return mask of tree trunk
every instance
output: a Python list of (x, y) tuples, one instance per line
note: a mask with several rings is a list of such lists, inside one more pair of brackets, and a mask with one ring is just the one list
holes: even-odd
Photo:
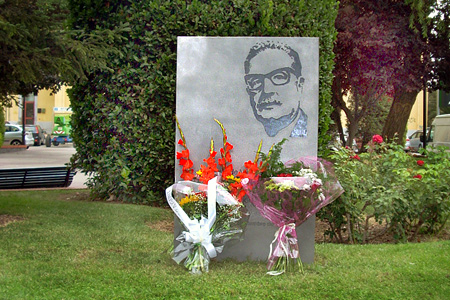
[(388, 115), (382, 132), (382, 136), (388, 141), (393, 141), (396, 135), (399, 140), (397, 141), (403, 141), (403, 139), (410, 114), (412, 108), (416, 100), (419, 91), (408, 92), (404, 91), (400, 91), (395, 93), (393, 102)]
[(340, 112), (342, 110), (338, 109), (334, 108), (334, 109), (331, 115), (331, 118), (334, 122), (336, 126), (336, 128), (338, 132), (340, 141), (341, 141), (341, 145), (344, 145), (345, 143), (345, 139), (342, 126)]
[(331, 103), (334, 109), (331, 115), (332, 120), (335, 122), (339, 135), (342, 145), (345, 145), (346, 142), (341, 119), (342, 104), (343, 102), (345, 106), (345, 102), (343, 100), (342, 90), (340, 86), (339, 81), (337, 77), (336, 76), (333, 80), (332, 87), (332, 99)]
[(356, 135), (358, 132), (358, 123), (359, 122), (352, 120), (352, 122), (348, 122), (348, 132), (347, 130), (348, 135), (347, 139), (346, 144), (349, 148), (352, 148), (353, 144), (353, 140), (355, 139)]

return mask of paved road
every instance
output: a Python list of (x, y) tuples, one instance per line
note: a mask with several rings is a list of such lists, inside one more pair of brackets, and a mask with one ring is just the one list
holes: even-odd
[[(3, 152), (5, 151), (0, 152), (0, 169), (30, 167), (55, 166), (62, 166), (70, 161), (71, 156), (75, 154), (76, 152), (75, 148), (73, 148), (72, 144), (67, 144), (63, 145), (60, 145), (56, 147), (52, 145), (52, 147), (38, 146), (31, 146), (26, 150)], [(85, 184), (87, 177), (78, 171), (70, 187), (78, 189), (82, 188), (86, 188)]]

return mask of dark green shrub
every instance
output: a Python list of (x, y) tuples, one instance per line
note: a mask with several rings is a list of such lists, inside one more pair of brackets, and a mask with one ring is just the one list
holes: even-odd
[(175, 128), (174, 124), (176, 71), (176, 36), (293, 36), (320, 37), (319, 152), (324, 154), (329, 138), (327, 132), (330, 121), (331, 106), (330, 101), (333, 61), (333, 45), (336, 35), (334, 24), (337, 12), (337, 1), (271, 1), (267, 0), (201, 1), (137, 1), (108, 1), (106, 6), (103, 1), (73, 0), (69, 3), (72, 11), (71, 21), (72, 27), (85, 29), (127, 27), (114, 46), (121, 53), (112, 57), (110, 65), (112, 72), (99, 72), (88, 75), (89, 81), (75, 85), (70, 93), (73, 112), (73, 134), (78, 154), (73, 160), (74, 165), (88, 172), (95, 172), (91, 184), (94, 194), (105, 199), (110, 197), (132, 202), (160, 204), (165, 188), (174, 182), (174, 168)]

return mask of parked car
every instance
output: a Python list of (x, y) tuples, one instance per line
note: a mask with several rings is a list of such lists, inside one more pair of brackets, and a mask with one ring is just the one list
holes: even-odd
[[(5, 132), (3, 145), (22, 145), (22, 127), (17, 125), (11, 124), (5, 124)], [(25, 134), (25, 142), (27, 146), (30, 146), (34, 144), (34, 140), (31, 132), (26, 131)]]
[(447, 151), (450, 151), (450, 114), (440, 115), (436, 116), (427, 135), (427, 142), (429, 146), (434, 147), (443, 146), (447, 147)]
[(423, 144), (420, 139), (420, 136), (423, 135), (423, 130), (417, 130), (409, 136), (406, 140), (405, 149), (406, 151), (417, 152), (423, 147)]
[(32, 132), (32, 133), (34, 140), (34, 145), (37, 146), (44, 145), (45, 139), (44, 131), (40, 125), (25, 125), (26, 131)]

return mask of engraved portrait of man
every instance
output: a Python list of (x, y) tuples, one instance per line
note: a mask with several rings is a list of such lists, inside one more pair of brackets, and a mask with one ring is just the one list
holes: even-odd
[(244, 63), (246, 89), (255, 118), (264, 126), (264, 129), (268, 136), (273, 137), (286, 128), (290, 129), (289, 137), (303, 137), (307, 136), (307, 116), (300, 107), (302, 97), (303, 87), (305, 80), (302, 76), (302, 66), (298, 53), (288, 45), (278, 42), (267, 41), (256, 43), (250, 50)]

